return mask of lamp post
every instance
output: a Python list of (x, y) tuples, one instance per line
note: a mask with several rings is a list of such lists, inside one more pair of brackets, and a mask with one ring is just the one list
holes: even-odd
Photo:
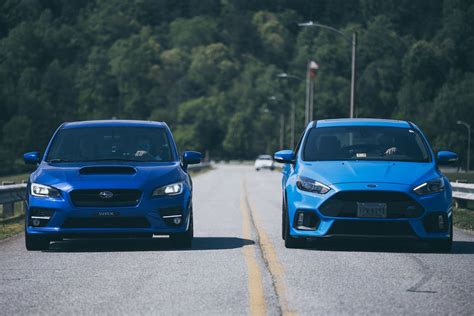
[[(291, 148), (294, 148), (295, 142), (295, 114), (296, 110), (294, 101), (291, 101)], [(285, 73), (281, 73), (276, 76), (279, 78), (288, 79), (292, 79), (300, 81), (304, 81), (304, 79), (297, 76), (292, 75)]]
[(457, 123), (458, 125), (462, 125), (466, 127), (467, 129), (468, 135), (467, 154), (467, 165), (466, 172), (469, 172), (470, 170), (470, 152), (471, 134), (471, 125), (463, 121), (458, 120)]
[(297, 24), (301, 27), (317, 27), (329, 30), (338, 34), (344, 38), (352, 47), (352, 54), (351, 77), (351, 86), (350, 107), (350, 118), (354, 118), (355, 114), (355, 92), (356, 60), (357, 32), (352, 32), (352, 38), (349, 37), (341, 31), (333, 27), (309, 21), (310, 22), (301, 23)]

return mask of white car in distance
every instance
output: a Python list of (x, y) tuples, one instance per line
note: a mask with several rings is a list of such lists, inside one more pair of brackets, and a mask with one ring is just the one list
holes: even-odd
[(274, 170), (275, 166), (273, 159), (274, 158), (270, 155), (259, 155), (255, 161), (255, 164), (254, 164), (256, 171), (259, 171), (261, 169), (267, 169)]

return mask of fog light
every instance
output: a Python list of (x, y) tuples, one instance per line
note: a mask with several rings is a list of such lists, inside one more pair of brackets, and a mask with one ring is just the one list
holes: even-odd
[(297, 223), (299, 223), (296, 225), (300, 226), (303, 226), (304, 222), (304, 213), (300, 212), (298, 215)]
[(320, 220), (319, 219), (315, 213), (311, 211), (297, 211), (294, 223), (293, 222), (293, 227), (300, 230), (316, 230), (319, 225)]
[(36, 226), (40, 226), (41, 222), (39, 219), (33, 219), (32, 221), (32, 225), (38, 227)]
[(177, 217), (173, 219), (173, 223), (176, 225), (179, 225), (181, 222), (181, 218)]
[(445, 229), (445, 225), (444, 216), (440, 215), (438, 217), (438, 226), (440, 230), (444, 230)]

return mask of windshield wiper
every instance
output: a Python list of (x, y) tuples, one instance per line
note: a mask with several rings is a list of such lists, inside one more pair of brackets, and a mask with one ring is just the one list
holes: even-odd
[(120, 158), (104, 158), (100, 159), (88, 160), (81, 161), (84, 162), (91, 162), (108, 161), (118, 161), (135, 162), (143, 162), (143, 160), (126, 159)]
[(54, 158), (56, 159), (51, 159), (46, 161), (49, 163), (54, 163), (69, 162), (75, 162), (70, 160), (64, 159)]

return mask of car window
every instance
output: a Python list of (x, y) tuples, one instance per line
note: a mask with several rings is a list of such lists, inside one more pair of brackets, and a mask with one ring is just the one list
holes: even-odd
[(172, 152), (168, 136), (164, 128), (148, 127), (85, 127), (59, 130), (54, 139), (48, 153), (46, 160), (52, 162), (77, 162), (111, 160), (118, 160), (148, 162), (160, 162), (172, 160)]
[(429, 162), (431, 159), (428, 148), (419, 133), (415, 130), (407, 128), (385, 127), (375, 126), (343, 126), (341, 127), (333, 127), (315, 128), (311, 129), (305, 143), (303, 155), (303, 160), (308, 161), (331, 160), (375, 160), (398, 161)]

